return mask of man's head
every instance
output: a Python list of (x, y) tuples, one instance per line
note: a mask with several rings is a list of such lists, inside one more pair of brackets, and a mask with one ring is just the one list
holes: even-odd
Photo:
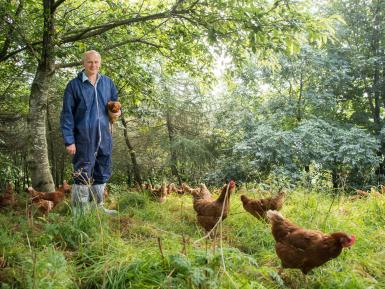
[(83, 58), (82, 60), (86, 75), (89, 77), (91, 76), (95, 76), (98, 74), (101, 64), (101, 58), (100, 54), (97, 51), (93, 50), (89, 50), (91, 51), (87, 51), (83, 54)]

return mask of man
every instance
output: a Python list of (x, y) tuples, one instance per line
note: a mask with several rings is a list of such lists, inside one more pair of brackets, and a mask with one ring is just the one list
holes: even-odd
[[(107, 108), (108, 101), (117, 101), (118, 97), (116, 87), (111, 79), (103, 75), (99, 74), (101, 63), (101, 55), (96, 51), (92, 50), (84, 53), (83, 58), (83, 65), (84, 69), (73, 79), (68, 83), (64, 93), (63, 106), (61, 116), (61, 127), (65, 145), (68, 153), (73, 156), (74, 176), (74, 184), (72, 187), (72, 202), (73, 206), (83, 208), (90, 202), (96, 202), (97, 206), (107, 213), (113, 215), (116, 211), (107, 209), (103, 207), (103, 195), (106, 183), (109, 179), (111, 175), (112, 138), (109, 123), (109, 118)], [(114, 115), (116, 116), (120, 115), (120, 111)]]

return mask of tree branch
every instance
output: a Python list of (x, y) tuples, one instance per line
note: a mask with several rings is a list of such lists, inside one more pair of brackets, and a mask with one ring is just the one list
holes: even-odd
[[(153, 43), (150, 42), (141, 38), (136, 38), (134, 39), (129, 39), (125, 41), (120, 42), (112, 45), (101, 50), (100, 51), (101, 54), (108, 52), (108, 51), (113, 49), (127, 44), (137, 42), (135, 43), (140, 43), (155, 47), (158, 49), (164, 48), (163, 47), (163, 46)], [(55, 67), (56, 69), (73, 67), (79, 66), (82, 64), (80, 60), (78, 61), (67, 63), (63, 63), (55, 64)]]
[(12, 78), (9, 82), (7, 86), (4, 91), (0, 94), (0, 99), (1, 101), (5, 99), (5, 98), (12, 86), (16, 81), (18, 77), (21, 77), (19, 76), (23, 73), (23, 69), (17, 76)]
[(144, 3), (144, 0), (142, 0), (142, 2), (137, 13), (137, 16), (139, 16), (143, 7)]
[(35, 41), (37, 42), (30, 43), (20, 48), (15, 50), (0, 58), (0, 62), (4, 61), (21, 52), (27, 49), (30, 49), (31, 45), (32, 47), (43, 43), (42, 41)]
[(65, 0), (57, 0), (54, 4), (52, 8), (54, 12), (63, 2), (67, 1)]
[[(154, 14), (145, 16), (137, 16), (133, 18), (117, 21), (112, 22), (99, 25), (80, 30), (74, 31), (66, 36), (65, 34), (57, 44), (58, 45), (73, 42), (80, 40), (89, 38), (94, 36), (99, 35), (112, 29), (118, 27), (125, 25), (129, 25), (140, 22), (144, 22), (154, 20), (179, 16), (186, 14), (190, 12), (192, 7), (196, 5), (200, 0), (195, 1), (192, 5), (186, 9), (177, 11), (177, 9), (185, 0), (178, 0), (174, 6), (172, 6), (170, 10), (159, 13)], [(41, 41), (37, 41), (29, 44), (3, 55), (0, 54), (0, 62), (4, 61), (25, 50), (33, 48), (35, 46), (44, 43)], [(77, 66), (79, 62), (74, 62), (67, 64), (58, 64), (57, 67), (60, 68)], [(56, 7), (63, 3), (66, 0), (57, 0), (56, 4), (55, 2)]]
[(55, 64), (55, 69), (67, 68), (79, 66), (83, 63), (80, 60), (78, 61), (67, 63), (59, 63)]
[[(0, 53), (0, 61), (6, 56), (8, 49), (11, 43), (12, 36), (14, 29), (14, 24), (13, 26), (11, 22), (5, 21), (9, 26), (9, 27), (6, 38), (3, 44), (3, 46)], [(23, 8), (23, 4), (24, 4), (23, 0), (20, 0), (19, 4), (15, 13), (15, 20), (19, 16)]]
[(141, 38), (136, 38), (138, 39), (131, 39), (117, 43), (108, 47), (104, 49), (104, 51), (108, 51), (121, 46), (125, 45), (129, 43), (133, 43), (135, 42), (144, 44), (158, 48), (158, 49), (163, 48), (163, 46), (153, 43), (152, 43)]
[(24, 34), (19, 28), (16, 29), (18, 33), (19, 34), (26, 45), (26, 46), (28, 49), (36, 59), (38, 62), (39, 60), (39, 55), (37, 51), (36, 52), (32, 44), (30, 43), (29, 43)]
[(63, 37), (60, 42), (61, 44), (65, 43), (74, 42), (80, 40), (89, 38), (94, 36), (99, 35), (112, 29), (121, 26), (126, 25), (130, 25), (137, 22), (142, 22), (151, 20), (160, 19), (166, 17), (166, 14), (168, 17), (168, 14), (164, 13), (160, 13), (156, 14), (143, 17), (139, 17), (108, 23), (101, 25), (99, 25), (85, 29), (81, 32), (72, 36)]
[(188, 10), (182, 10), (178, 11), (176, 10), (179, 5), (184, 2), (184, 0), (180, 0), (168, 11), (145, 16), (137, 16), (133, 18), (126, 19), (103, 24), (75, 31), (74, 31), (67, 36), (61, 38), (60, 44), (67, 43), (89, 38), (94, 36), (99, 35), (112, 29), (118, 27), (125, 25), (130, 25), (136, 23), (166, 18), (170, 18), (179, 14), (184, 14), (190, 11)]

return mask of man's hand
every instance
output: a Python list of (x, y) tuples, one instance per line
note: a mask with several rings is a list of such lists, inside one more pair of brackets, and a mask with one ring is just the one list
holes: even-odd
[(66, 150), (68, 154), (73, 155), (76, 153), (76, 148), (75, 144), (71, 144), (71, 145), (66, 146)]

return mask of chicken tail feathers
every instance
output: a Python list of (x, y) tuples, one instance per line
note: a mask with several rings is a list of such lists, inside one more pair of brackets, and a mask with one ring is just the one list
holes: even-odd
[(249, 198), (248, 200), (247, 196), (243, 195), (241, 195), (240, 198), (243, 204), (245, 204), (249, 202)]
[(269, 221), (272, 222), (276, 221), (280, 221), (284, 220), (284, 218), (280, 212), (274, 210), (270, 210), (268, 211), (267, 211), (266, 215)]

